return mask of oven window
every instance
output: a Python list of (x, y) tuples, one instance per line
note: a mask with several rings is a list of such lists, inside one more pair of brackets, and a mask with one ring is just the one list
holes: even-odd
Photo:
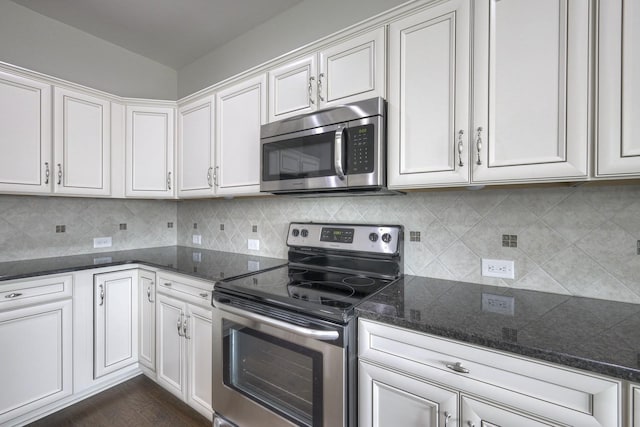
[(335, 131), (282, 141), (263, 144), (263, 181), (273, 181), (289, 179), (309, 178), (335, 175), (334, 164), (334, 145)]
[(322, 382), (323, 378), (321, 353), (234, 323), (228, 320), (224, 320), (223, 364), (225, 384), (253, 400), (301, 426), (315, 427), (322, 425)]

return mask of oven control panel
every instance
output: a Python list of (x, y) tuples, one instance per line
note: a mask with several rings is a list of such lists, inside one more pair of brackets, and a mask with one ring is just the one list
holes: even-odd
[(352, 251), (392, 254), (398, 253), (400, 245), (403, 239), (403, 227), (399, 225), (353, 225), (310, 223), (290, 223), (286, 245), (294, 247), (306, 247)]

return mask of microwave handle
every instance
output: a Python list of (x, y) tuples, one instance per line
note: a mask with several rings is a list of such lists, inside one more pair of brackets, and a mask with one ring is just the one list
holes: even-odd
[(335, 171), (338, 177), (342, 180), (344, 180), (345, 176), (343, 168), (343, 144), (346, 127), (345, 125), (339, 125), (335, 132), (334, 147), (334, 161)]

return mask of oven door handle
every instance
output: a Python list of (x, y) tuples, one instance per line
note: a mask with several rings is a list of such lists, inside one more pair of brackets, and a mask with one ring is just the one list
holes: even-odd
[(265, 316), (224, 304), (215, 301), (214, 307), (226, 312), (233, 314), (252, 320), (294, 333), (301, 336), (323, 341), (332, 341), (338, 339), (339, 335), (338, 331), (331, 331), (311, 329), (295, 325)]

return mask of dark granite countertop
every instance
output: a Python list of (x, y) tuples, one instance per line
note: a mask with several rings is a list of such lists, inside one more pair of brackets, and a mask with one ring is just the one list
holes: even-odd
[[(518, 354), (631, 381), (640, 382), (640, 305), (531, 291), (489, 286), (413, 276), (406, 276), (360, 305), (356, 310), (359, 317)], [(499, 297), (513, 297), (513, 314)]]
[(7, 280), (69, 272), (87, 269), (106, 267), (128, 264), (141, 264), (191, 276), (202, 279), (214, 281), (250, 273), (254, 271), (267, 269), (286, 264), (287, 260), (185, 247), (179, 246), (169, 246), (133, 250), (92, 253), (79, 255), (16, 261), (0, 263), (0, 286)]

